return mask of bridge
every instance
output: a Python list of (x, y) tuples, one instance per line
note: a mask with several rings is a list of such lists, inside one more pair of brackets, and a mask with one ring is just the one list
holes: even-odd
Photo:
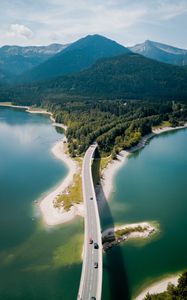
[(80, 283), (77, 300), (101, 300), (102, 282), (102, 251), (101, 230), (100, 221), (97, 203), (93, 181), (91, 169), (92, 162), (95, 151), (97, 147), (97, 144), (92, 144), (88, 149), (85, 154), (83, 162), (82, 174), (83, 197), (85, 208), (84, 235), (84, 244), (83, 263)]

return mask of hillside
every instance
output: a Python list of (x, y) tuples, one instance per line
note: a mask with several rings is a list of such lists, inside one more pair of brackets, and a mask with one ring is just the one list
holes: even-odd
[(131, 52), (126, 48), (111, 40), (106, 38), (99, 35), (89, 35), (73, 43), (68, 47), (64, 50), (54, 56), (37, 67), (26, 73), (20, 78), (20, 82), (23, 81), (32, 81), (43, 80), (54, 77), (71, 73), (77, 72), (87, 68), (97, 61), (99, 58), (116, 56), (125, 53)]
[(12, 75), (10, 73), (6, 71), (0, 66), (0, 86), (3, 86), (10, 82), (12, 78)]
[(52, 80), (44, 81), (27, 85), (18, 86), (1, 92), (0, 99), (5, 98), (11, 100), (11, 99), (22, 102), (33, 103), (37, 103), (47, 99), (54, 102), (61, 102), (67, 99), (133, 99), (156, 100), (187, 100), (187, 69), (183, 67), (174, 66), (155, 61), (144, 57), (140, 55), (131, 53), (131, 54), (122, 55), (117, 57), (101, 59), (88, 69), (75, 74), (59, 77)]
[(187, 50), (183, 49), (181, 49), (168, 45), (148, 40), (144, 42), (145, 43), (135, 45), (135, 46), (129, 48), (132, 52), (140, 54), (146, 57), (150, 58), (166, 63), (182, 66), (187, 64)]
[(6, 71), (10, 72), (14, 75), (18, 75), (40, 64), (51, 57), (52, 56), (66, 48), (67, 45), (56, 44), (52, 44), (48, 46), (29, 46), (25, 47), (17, 46), (4, 46), (0, 48), (0, 67), (4, 69)]

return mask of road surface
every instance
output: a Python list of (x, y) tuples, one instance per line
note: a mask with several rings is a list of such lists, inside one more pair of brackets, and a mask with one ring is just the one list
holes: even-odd
[[(84, 245), (83, 264), (80, 285), (78, 295), (78, 300), (87, 300), (94, 299), (99, 300), (101, 299), (102, 281), (102, 254), (101, 231), (100, 222), (97, 204), (95, 192), (93, 182), (91, 168), (92, 161), (95, 150), (97, 148), (97, 144), (92, 144), (88, 149), (85, 154), (83, 162), (82, 175), (83, 196), (85, 207), (85, 220)], [(94, 248), (94, 243), (97, 243), (99, 248), (97, 249)], [(94, 268), (94, 263), (98, 263), (98, 268)], [(91, 245), (89, 242), (90, 238), (93, 239), (93, 243)]]

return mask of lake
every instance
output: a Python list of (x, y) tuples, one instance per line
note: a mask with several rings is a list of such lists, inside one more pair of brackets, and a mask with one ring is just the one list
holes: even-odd
[(162, 276), (175, 273), (187, 269), (187, 240), (186, 236), (187, 224), (187, 157), (186, 153), (187, 145), (187, 129), (166, 133), (153, 138), (145, 148), (131, 155), (127, 161), (118, 172), (114, 184), (114, 190), (110, 198), (108, 207), (103, 213), (102, 223), (104, 227), (144, 221), (153, 221), (160, 224), (159, 234), (146, 242), (136, 241), (129, 241), (125, 242), (120, 246), (108, 251), (104, 258), (104, 280), (103, 299), (130, 299), (139, 292), (142, 288), (155, 280), (159, 280)]
[(0, 299), (6, 300), (19, 299), (38, 299), (76, 299), (79, 283), (81, 271), (81, 255), (83, 239), (83, 219), (77, 218), (72, 222), (65, 225), (52, 228), (46, 227), (41, 218), (39, 212), (37, 205), (34, 201), (40, 198), (61, 181), (67, 173), (67, 167), (53, 156), (51, 149), (55, 142), (63, 137), (63, 132), (51, 125), (49, 118), (41, 115), (27, 113), (23, 111), (4, 108), (0, 108), (0, 226)]
[[(83, 240), (83, 221), (80, 217), (62, 226), (46, 227), (41, 217), (35, 200), (40, 199), (64, 178), (67, 173), (67, 167), (53, 156), (51, 149), (55, 142), (63, 137), (63, 131), (53, 127), (48, 117), (40, 115), (27, 113), (23, 111), (14, 109), (0, 108), (0, 253), (0, 299), (7, 300), (35, 300), (60, 299), (67, 300), (76, 299), (78, 290), (81, 271), (81, 255)], [(166, 133), (152, 139), (144, 149), (133, 154), (121, 168), (115, 177), (114, 190), (110, 197), (107, 207), (102, 216), (103, 228), (120, 224), (144, 221), (153, 221), (159, 224), (159, 233), (147, 241), (128, 241), (109, 251), (104, 256), (104, 275), (102, 300), (115, 299), (132, 299), (143, 287), (167, 274), (172, 274), (187, 269), (187, 240), (186, 236), (187, 222), (187, 129), (174, 132)]]

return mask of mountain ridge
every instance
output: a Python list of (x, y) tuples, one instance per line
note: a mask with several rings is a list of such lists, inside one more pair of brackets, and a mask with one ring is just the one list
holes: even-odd
[(24, 46), (26, 47), (14, 45), (11, 46), (7, 45), (0, 47), (0, 66), (6, 71), (7, 71), (13, 75), (19, 75), (24, 72), (38, 65), (48, 59), (53, 55), (60, 51), (61, 51), (67, 47), (67, 45), (57, 44), (51, 44), (47, 46)]
[(19, 82), (23, 81), (27, 82), (31, 81), (44, 80), (50, 78), (59, 76), (80, 71), (87, 68), (97, 61), (97, 59), (104, 57), (110, 57), (119, 55), (125, 53), (130, 53), (130, 50), (114, 41), (102, 36), (98, 35), (89, 35), (82, 38), (73, 43), (68, 47), (55, 55), (48, 60), (38, 66), (30, 71), (25, 73), (20, 77)]
[(180, 100), (187, 101), (187, 68), (171, 65), (156, 61), (134, 53), (127, 53), (122, 55), (108, 58), (102, 58), (89, 68), (76, 73), (57, 77), (55, 79), (42, 81), (19, 86), (6, 90), (0, 95), (2, 99), (6, 97), (11, 99), (29, 103), (40, 103), (47, 100), (57, 103), (69, 100), (70, 101), (88, 99), (129, 99), (158, 101), (163, 100)]
[(154, 59), (165, 63), (177, 65), (182, 66), (187, 64), (187, 50), (185, 49), (181, 49), (173, 46), (153, 41), (147, 40), (143, 43), (137, 44), (134, 46), (129, 48), (132, 52), (140, 54), (146, 57)]

